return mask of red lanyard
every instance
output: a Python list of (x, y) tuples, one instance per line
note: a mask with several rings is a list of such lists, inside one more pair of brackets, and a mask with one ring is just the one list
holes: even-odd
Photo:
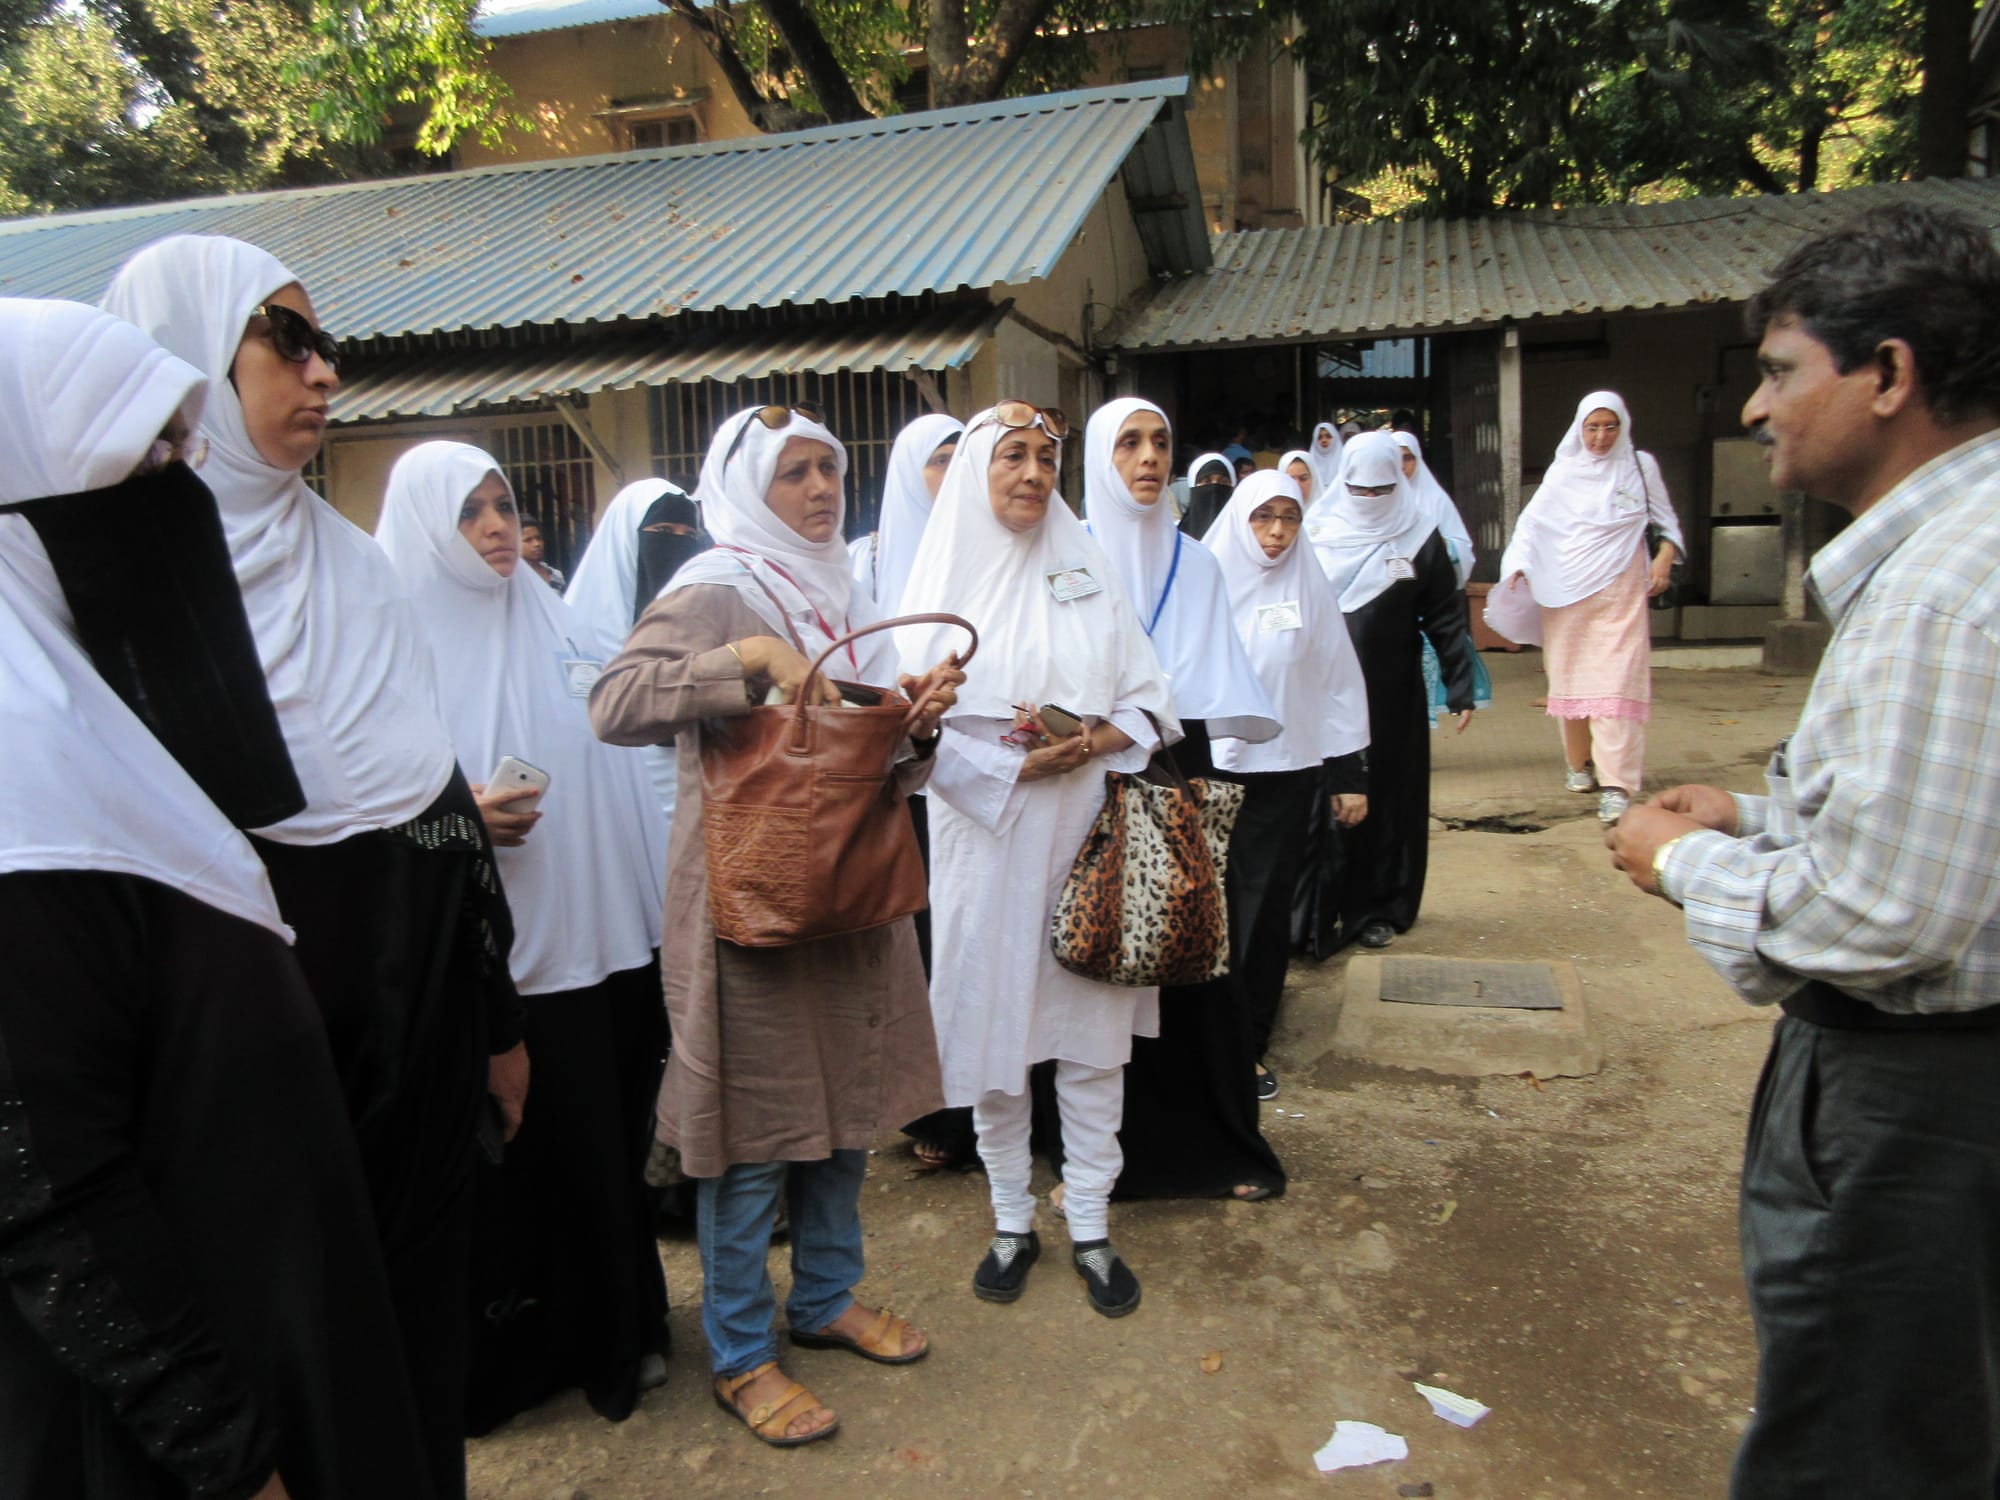
[[(769, 558), (765, 558), (733, 545), (723, 544), (719, 550), (727, 550), (757, 561), (763, 562), (794, 588), (812, 611), (817, 624), (830, 644), (839, 638), (805, 591), (782, 566)], [(845, 648), (858, 679), (859, 675), (858, 658), (850, 640)]]

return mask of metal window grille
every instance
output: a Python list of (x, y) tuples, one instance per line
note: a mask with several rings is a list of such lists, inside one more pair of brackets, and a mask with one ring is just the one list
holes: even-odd
[(327, 493), (327, 463), (326, 446), (323, 441), (321, 446), (303, 468), (301, 474), (304, 483), (316, 493), (324, 497)]
[(650, 392), (653, 470), (692, 490), (713, 433), (727, 416), (754, 406), (806, 402), (819, 406), (828, 427), (840, 437), (849, 455), (845, 531), (851, 539), (876, 529), (889, 456), (899, 430), (928, 409), (913, 382), (905, 374), (875, 371), (780, 375), (732, 383), (702, 382), (653, 387)]
[(595, 470), (591, 457), (574, 430), (561, 421), (500, 426), (489, 432), (489, 450), (496, 456), (524, 514), (535, 516), (541, 523), (547, 563), (566, 572), (572, 570), (589, 539), (595, 508)]

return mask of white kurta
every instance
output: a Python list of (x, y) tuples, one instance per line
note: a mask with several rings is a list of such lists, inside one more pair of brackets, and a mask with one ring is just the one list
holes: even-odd
[(1053, 908), (1084, 839), (1104, 800), (1104, 770), (1142, 771), (1158, 738), (1141, 713), (1119, 709), (1111, 721), (1136, 741), (1133, 747), (1063, 777), (1024, 783), (1016, 780), (1024, 754), (1000, 741), (1012, 723), (983, 718), (948, 718), (929, 787), (934, 970), (930, 995), (947, 1105), (969, 1106), (989, 1091), (1022, 1094), (1031, 1064), (1055, 1057), (1107, 1069), (1128, 1062), (1133, 1035), (1158, 1035), (1158, 989), (1114, 986), (1085, 979), (1062, 968), (1052, 955), (1049, 932)]

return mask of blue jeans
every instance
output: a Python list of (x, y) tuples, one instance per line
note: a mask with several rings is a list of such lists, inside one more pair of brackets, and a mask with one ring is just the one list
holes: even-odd
[(698, 1240), (704, 1275), (703, 1322), (715, 1375), (732, 1378), (776, 1358), (775, 1296), (766, 1261), (780, 1190), (788, 1193), (793, 1284), (786, 1301), (787, 1326), (813, 1333), (825, 1328), (853, 1305), (852, 1288), (863, 1277), (864, 1257), (859, 1202), (868, 1153), (853, 1149), (837, 1151), (821, 1161), (738, 1164), (698, 1183)]

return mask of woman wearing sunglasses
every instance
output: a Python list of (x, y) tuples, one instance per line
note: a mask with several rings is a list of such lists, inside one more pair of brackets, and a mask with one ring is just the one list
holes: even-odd
[(1366, 948), (1385, 948), (1417, 919), (1426, 877), (1429, 809), (1429, 701), (1423, 671), (1423, 638), (1434, 648), (1460, 734), (1470, 724), (1474, 703), (1473, 649), (1454, 565), (1434, 519), (1403, 474), (1400, 448), (1387, 431), (1361, 434), (1344, 445), (1339, 478), (1306, 515), (1311, 544), (1337, 594), (1365, 680), (1370, 732), (1365, 821), (1347, 828), (1327, 820), (1325, 806), (1315, 807), (1315, 841), (1301, 885), (1309, 948), (1323, 955), (1357, 940)]
[[(1040, 1250), (1030, 1180), (1030, 1067), (1051, 1059), (1068, 1160), (1066, 1208), (1075, 1264), (1093, 1308), (1117, 1317), (1138, 1307), (1140, 1284), (1109, 1242), (1107, 1201), (1119, 1173), (1123, 1075), (1135, 1035), (1158, 1034), (1158, 991), (1096, 983), (1063, 970), (1050, 953), (1053, 905), (1104, 798), (1106, 770), (1139, 771), (1162, 739), (1180, 737), (1159, 662), (1107, 557), (1055, 491), (1065, 421), (1060, 413), (1009, 400), (970, 419), (943, 483), (900, 608), (907, 613), (949, 608), (977, 625), (983, 645), (949, 715), (931, 786), (933, 935), (938, 961), (931, 991), (948, 1105), (971, 1105), (990, 1184), (996, 1231), (973, 1277), (976, 1296), (1000, 1303), (1018, 1299)], [(940, 654), (949, 633), (926, 628), (901, 631), (905, 669)], [(1051, 723), (1061, 708), (1074, 722)]]
[[(864, 1270), (859, 1198), (873, 1139), (939, 1106), (937, 1053), (912, 921), (791, 946), (744, 948), (718, 940), (709, 917), (700, 742), (771, 695), (792, 702), (807, 681), (811, 657), (879, 614), (856, 584), (841, 530), (846, 449), (808, 410), (771, 406), (731, 416), (714, 435), (695, 496), (717, 546), (689, 560), (644, 612), (590, 695), (597, 734), (617, 745), (680, 743), (662, 958), (673, 1045), (657, 1108), (656, 1138), (679, 1151), (683, 1170), (697, 1181), (697, 1229), (704, 1274), (703, 1315), (718, 1402), (770, 1445), (793, 1446), (833, 1435), (837, 1416), (779, 1368), (767, 1255), (780, 1194), (789, 1200), (793, 1276), (785, 1314), (792, 1344), (846, 1350), (879, 1364), (910, 1364), (928, 1354), (927, 1336), (904, 1319), (854, 1300)], [(905, 791), (929, 775), (939, 722), (962, 678), (945, 654), (963, 640), (941, 648), (922, 676), (899, 679), (913, 700), (935, 688), (898, 765)], [(899, 683), (888, 631), (840, 647), (833, 670), (842, 679), (888, 687)], [(839, 702), (838, 690), (819, 679), (820, 701)]]
[(252, 830), (333, 1046), (374, 1204), (430, 1472), (418, 1495), (463, 1496), (470, 1184), (483, 1098), (491, 1086), (513, 1127), (527, 1086), (518, 999), (506, 967), (511, 932), (478, 802), (459, 773), (430, 662), (402, 585), (378, 546), (305, 485), (299, 470), (319, 451), (337, 378), (338, 347), (319, 328), (312, 302), (296, 276), (266, 251), (227, 237), (175, 236), (140, 250), (116, 275), (104, 303), (209, 377), (203, 477), (214, 493), (283, 739), (305, 794), (304, 810)]

